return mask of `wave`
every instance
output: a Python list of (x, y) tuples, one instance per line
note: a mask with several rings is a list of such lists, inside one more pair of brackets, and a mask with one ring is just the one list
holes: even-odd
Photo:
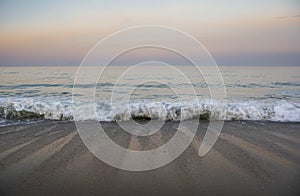
[[(180, 103), (172, 103), (160, 101), (158, 102), (150, 102), (145, 100), (141, 100), (130, 103), (128, 107), (121, 103), (117, 104), (114, 108), (108, 103), (100, 102), (96, 104), (97, 116), (90, 115), (89, 108), (93, 108), (94, 103), (83, 103), (72, 107), (72, 102), (68, 99), (57, 99), (37, 98), (35, 97), (31, 98), (7, 99), (0, 99), (0, 119), (9, 120), (30, 120), (43, 119), (66, 120), (85, 120), (116, 121), (116, 120), (125, 121), (135, 119), (154, 119), (174, 121), (194, 119), (199, 118), (205, 120), (213, 119), (222, 120), (256, 120), (286, 122), (300, 122), (300, 104), (290, 101), (282, 100), (270, 102), (261, 100), (250, 100), (246, 101), (238, 100), (228, 100), (226, 102), (221, 102), (209, 100), (199, 100), (187, 101)], [(75, 119), (73, 115), (74, 110), (78, 114)]]

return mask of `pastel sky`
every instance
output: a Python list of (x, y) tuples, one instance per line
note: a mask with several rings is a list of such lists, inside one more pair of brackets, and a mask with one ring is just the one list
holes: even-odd
[(82, 59), (92, 46), (106, 36), (118, 30), (138, 25), (164, 25), (177, 28), (190, 34), (203, 43), (220, 65), (300, 65), (300, 0), (214, 0), (197, 0), (173, 1), (153, 0), (149, 1), (139, 0), (108, 1), (84, 0), (59, 0), (55, 1), (27, 0), (0, 0), (0, 65), (4, 66), (23, 65), (79, 65)]

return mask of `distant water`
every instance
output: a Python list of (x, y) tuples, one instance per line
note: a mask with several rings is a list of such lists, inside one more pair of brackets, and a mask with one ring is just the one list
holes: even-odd
[[(169, 120), (189, 119), (198, 117), (231, 120), (256, 120), (300, 122), (300, 67), (292, 67), (226, 66), (220, 67), (224, 79), (227, 96), (225, 104), (226, 112), (216, 109), (212, 112), (217, 102), (210, 99), (206, 81), (190, 66), (181, 66), (190, 80), (197, 93), (198, 99), (196, 100), (186, 95), (186, 99), (179, 103), (178, 98), (169, 87), (174, 87), (174, 82), (178, 76), (173, 74), (162, 67), (154, 66), (146, 71), (151, 75), (151, 70), (162, 70), (158, 75), (156, 71), (153, 76), (154, 80), (164, 78), (168, 80), (168, 84), (162, 84), (151, 82), (141, 85), (130, 95), (130, 109), (121, 106), (125, 105), (120, 102), (119, 107), (112, 108), (110, 104), (110, 94), (118, 78), (118, 74), (129, 68), (124, 66), (111, 66), (96, 85), (96, 98), (97, 120), (103, 121), (124, 120), (135, 118), (151, 118)], [(61, 66), (52, 67), (0, 67), (0, 122), (5, 125), (12, 122), (37, 119), (46, 119), (73, 120), (72, 95), (73, 83), (78, 66), (65, 67)], [(123, 82), (123, 89), (129, 88), (137, 82), (141, 76), (136, 73), (130, 73)], [(85, 113), (85, 108), (89, 103), (83, 103), (74, 107), (83, 115), (78, 120), (87, 120), (93, 118)], [(83, 89), (83, 94), (74, 96), (84, 96), (84, 89), (94, 88), (95, 84), (80, 84), (76, 86)], [(183, 91), (188, 84), (182, 83), (175, 87)], [(113, 93), (123, 93), (121, 90)], [(92, 68), (90, 72), (96, 71)]]

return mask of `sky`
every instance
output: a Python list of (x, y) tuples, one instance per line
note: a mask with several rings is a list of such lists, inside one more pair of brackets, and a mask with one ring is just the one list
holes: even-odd
[[(173, 0), (153, 0), (149, 1), (139, 0), (108, 1), (84, 0), (47, 0), (43, 1), (37, 0), (0, 0), (0, 66), (56, 65), (79, 65), (86, 54), (92, 47), (102, 39), (110, 34), (123, 29), (140, 25), (161, 25), (173, 27), (185, 32), (196, 38), (208, 49), (219, 65), (279, 65), (283, 66), (300, 65), (300, 0), (217, 0), (213, 1), (207, 0), (200, 0), (196, 1), (190, 0), (183, 1)], [(176, 58), (170, 55), (166, 58), (173, 58), (176, 63)], [(147, 55), (147, 49), (144, 54), (136, 53), (140, 55)], [(129, 58), (139, 58), (133, 55)]]

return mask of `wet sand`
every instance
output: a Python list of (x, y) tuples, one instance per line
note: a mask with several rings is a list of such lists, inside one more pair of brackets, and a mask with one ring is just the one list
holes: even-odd
[[(180, 157), (162, 168), (143, 172), (131, 172), (119, 170), (104, 163), (91, 154), (82, 142), (76, 130), (75, 124), (71, 122), (47, 121), (24, 125), (13, 125), (0, 128), (0, 195), (163, 195), (280, 195), (300, 195), (300, 123), (244, 122), (238, 121), (226, 122), (219, 138), (211, 151), (203, 157), (198, 157), (198, 151), (207, 127), (207, 122), (201, 122), (197, 134), (192, 143)], [(101, 123), (109, 136), (119, 145), (136, 150), (144, 150), (156, 148), (170, 139), (175, 132), (178, 122), (167, 122), (161, 131), (150, 137), (139, 137), (133, 136), (123, 131), (114, 123)]]

